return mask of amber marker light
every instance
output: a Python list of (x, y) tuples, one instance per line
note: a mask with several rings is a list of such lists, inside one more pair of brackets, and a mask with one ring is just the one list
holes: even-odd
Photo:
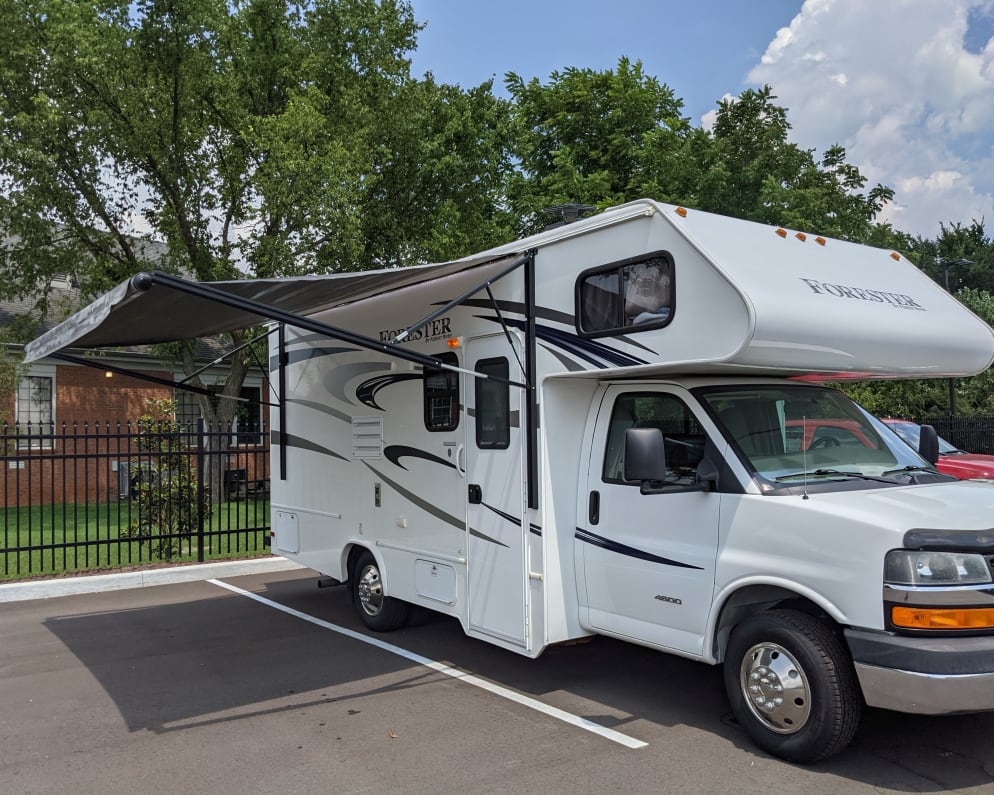
[(802, 232), (797, 232), (795, 236), (799, 241), (804, 242), (805, 242), (807, 238), (805, 234)]
[(901, 257), (901, 255), (896, 252), (891, 252), (890, 257), (896, 261), (900, 261)]
[(447, 341), (447, 347), (451, 349), (455, 349), (461, 347), (461, 342), (459, 338), (449, 338)]
[(895, 627), (924, 630), (963, 630), (994, 629), (994, 608), (920, 608), (901, 606), (893, 606), (890, 619)]
[(686, 218), (687, 214), (687, 210), (685, 208), (681, 207), (676, 207), (675, 212), (680, 216), (684, 218)]
[(816, 237), (815, 240), (816, 243), (822, 246), (826, 246), (826, 241), (824, 238), (820, 237)]
[(787, 234), (786, 230), (782, 228), (778, 228), (776, 231), (777, 235), (783, 238), (786, 238)]

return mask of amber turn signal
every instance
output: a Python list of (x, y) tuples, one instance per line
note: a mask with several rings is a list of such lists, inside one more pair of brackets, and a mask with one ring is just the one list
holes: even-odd
[(903, 628), (929, 630), (970, 630), (994, 628), (994, 608), (920, 608), (901, 606), (893, 606), (891, 614), (891, 619), (894, 626)]

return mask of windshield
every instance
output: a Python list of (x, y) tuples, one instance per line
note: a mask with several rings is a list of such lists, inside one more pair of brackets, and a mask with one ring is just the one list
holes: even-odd
[[(904, 441), (914, 449), (918, 450), (920, 441), (921, 426), (915, 423), (908, 421), (901, 421), (887, 420), (886, 425), (893, 431)], [(941, 437), (938, 437), (939, 453), (942, 455), (954, 454), (963, 452)]]
[(865, 479), (907, 483), (908, 472), (935, 470), (898, 437), (841, 393), (832, 389), (802, 385), (780, 384), (703, 388), (694, 391), (755, 475), (774, 483), (793, 485), (803, 481)]

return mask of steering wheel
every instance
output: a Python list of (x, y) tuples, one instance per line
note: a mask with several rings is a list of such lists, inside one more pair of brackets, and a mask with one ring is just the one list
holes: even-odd
[(813, 449), (825, 447), (836, 447), (840, 446), (839, 440), (830, 436), (823, 436), (815, 439), (812, 442), (809, 449)]

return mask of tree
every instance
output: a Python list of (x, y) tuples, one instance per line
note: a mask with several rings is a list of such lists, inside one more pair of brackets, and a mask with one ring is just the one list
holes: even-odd
[(866, 180), (856, 167), (846, 162), (844, 147), (831, 146), (817, 162), (812, 150), (803, 150), (788, 140), (790, 125), (787, 119), (787, 109), (774, 104), (775, 97), (768, 85), (759, 90), (747, 89), (737, 99), (720, 101), (715, 122), (709, 136), (698, 135), (688, 153), (696, 163), (696, 179), (687, 185), (689, 203), (702, 209), (765, 223), (812, 231), (829, 236), (856, 241), (866, 240), (874, 233), (873, 220), (893, 194), (892, 189), (878, 185), (863, 195)]
[[(201, 280), (238, 278), (244, 272), (264, 277), (367, 268), (462, 254), (479, 238), (488, 243), (507, 236), (495, 218), (498, 176), (507, 158), (500, 145), (507, 113), (485, 85), (471, 92), (411, 80), (406, 54), (414, 48), (418, 26), (405, 0), (95, 0), (11, 0), (0, 5), (0, 43), (6, 54), (0, 72), (0, 291), (6, 297), (33, 296), (44, 310), (52, 274), (69, 272), (89, 298), (144, 269), (160, 268)], [(200, 411), (212, 422), (230, 421), (249, 360), (247, 351), (234, 357), (218, 404), (202, 398)], [(192, 343), (173, 349), (189, 373), (194, 368)], [(247, 336), (235, 331), (230, 340), (235, 349)], [(153, 256), (145, 236), (162, 243)]]
[(672, 168), (682, 148), (682, 138), (690, 132), (689, 121), (681, 115), (684, 106), (669, 87), (643, 72), (642, 64), (621, 57), (616, 70), (597, 71), (572, 67), (552, 73), (547, 86), (534, 79), (527, 83), (513, 71), (506, 76), (506, 86), (512, 98), (512, 151), (519, 165), (509, 184), (509, 202), (525, 222), (522, 232), (531, 231), (542, 224), (541, 209), (563, 203), (580, 203), (604, 207), (647, 196), (665, 200), (673, 198), (675, 179)]

